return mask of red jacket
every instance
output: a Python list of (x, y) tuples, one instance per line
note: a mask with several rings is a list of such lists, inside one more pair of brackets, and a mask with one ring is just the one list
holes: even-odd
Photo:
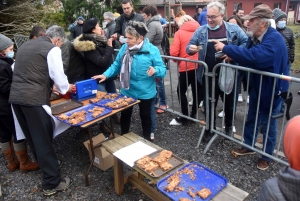
[[(186, 52), (186, 47), (193, 35), (196, 30), (200, 25), (197, 21), (189, 21), (185, 23), (180, 27), (180, 28), (175, 34), (173, 42), (170, 48), (170, 55), (172, 56), (184, 58), (192, 60), (198, 60), (198, 54), (194, 54), (193, 56), (188, 55)], [(187, 66), (186, 67), (186, 62), (182, 61), (179, 61), (179, 68), (180, 66), (179, 72), (185, 72), (187, 67), (187, 71), (194, 70), (196, 66), (196, 68), (199, 65), (191, 62), (187, 62)]]

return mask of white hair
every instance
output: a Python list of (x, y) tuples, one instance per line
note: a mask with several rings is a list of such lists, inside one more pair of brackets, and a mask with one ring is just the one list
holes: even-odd
[(63, 41), (65, 41), (66, 37), (66, 35), (64, 29), (62, 27), (55, 25), (52, 26), (46, 30), (46, 36), (48, 36), (53, 39), (55, 38), (59, 38)]
[(180, 19), (178, 23), (179, 28), (180, 27), (186, 22), (191, 21), (196, 21), (189, 15), (183, 15)]
[(267, 28), (271, 26), (271, 20), (266, 18), (260, 18), (257, 23), (266, 22), (266, 26), (265, 27)]
[(225, 6), (221, 3), (217, 1), (213, 1), (215, 2), (212, 2), (207, 5), (207, 9), (212, 8), (210, 7), (215, 7), (219, 9), (219, 14), (225, 14)]

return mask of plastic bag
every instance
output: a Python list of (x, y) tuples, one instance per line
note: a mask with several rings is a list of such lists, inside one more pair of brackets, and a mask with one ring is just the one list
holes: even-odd
[[(219, 78), (219, 86), (220, 90), (221, 90), (227, 94), (230, 94), (233, 88), (234, 84), (235, 74), (235, 70), (229, 67), (221, 66)], [(225, 63), (225, 61), (222, 62)]]

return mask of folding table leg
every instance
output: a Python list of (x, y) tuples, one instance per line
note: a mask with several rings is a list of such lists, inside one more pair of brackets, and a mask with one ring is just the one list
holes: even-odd
[(89, 173), (94, 161), (95, 157), (93, 145), (92, 135), (91, 133), (91, 129), (89, 126), (87, 129), (87, 134), (89, 138), (90, 143), (89, 144), (89, 148), (88, 146), (90, 153), (91, 151), (92, 156), (92, 160), (91, 161), (88, 169), (85, 175), (85, 185), (88, 186), (89, 186)]

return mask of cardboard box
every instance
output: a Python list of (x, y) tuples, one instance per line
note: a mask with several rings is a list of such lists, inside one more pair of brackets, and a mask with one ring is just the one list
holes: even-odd
[[(108, 169), (113, 166), (114, 162), (113, 159), (113, 155), (106, 150), (106, 149), (102, 147), (98, 147), (94, 149), (95, 157), (93, 165), (99, 168), (104, 171)], [(102, 142), (106, 139), (104, 135), (101, 132), (100, 134), (92, 138), (93, 142), (93, 146), (99, 145)], [(90, 141), (88, 140), (83, 143), (89, 152), (90, 162), (92, 159), (92, 155), (89, 144), (90, 144)], [(115, 137), (117, 137), (120, 135), (115, 134)]]

